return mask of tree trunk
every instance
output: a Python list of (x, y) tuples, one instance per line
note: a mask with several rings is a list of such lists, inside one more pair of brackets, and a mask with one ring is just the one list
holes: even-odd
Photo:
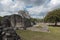
[(57, 26), (57, 22), (55, 22), (55, 26)]

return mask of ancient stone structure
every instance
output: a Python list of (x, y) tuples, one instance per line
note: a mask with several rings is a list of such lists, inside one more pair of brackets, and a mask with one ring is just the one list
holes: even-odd
[(0, 24), (0, 39), (3, 40), (22, 40), (20, 38), (15, 31), (15, 29), (19, 29), (23, 28), (25, 31), (27, 27), (31, 27), (32, 25), (31, 24), (30, 17), (28, 13), (29, 12), (23, 11), (19, 11), (18, 14), (8, 15), (4, 16), (1, 21)]
[(21, 10), (17, 12), (19, 13), (18, 14), (24, 19), (22, 19), (24, 26), (23, 24), (24, 29), (27, 27), (31, 27), (32, 26), (31, 23), (30, 18), (31, 18), (28, 12), (29, 11)]
[(32, 26), (31, 24), (30, 17), (28, 13), (29, 12), (23, 11), (22, 10), (17, 13), (19, 14), (8, 15), (4, 16), (1, 21), (0, 24), (0, 40), (21, 40), (21, 39), (17, 34), (15, 31), (15, 29), (17, 29), (24, 28), (22, 29), (26, 30), (26, 28)]
[[(30, 19), (26, 18), (24, 18), (21, 16), (17, 14), (13, 14), (15, 15), (10, 15), (10, 19), (9, 17), (11, 24), (11, 26), (18, 29), (18, 28), (21, 29), (21, 28), (26, 29), (26, 28), (31, 26), (31, 22)], [(27, 24), (28, 24), (28, 25), (27, 26)]]
[(22, 18), (21, 16), (17, 14), (12, 14), (14, 15), (10, 15), (10, 20), (12, 27), (16, 28), (20, 27), (18, 28), (23, 27), (23, 23)]
[(17, 34), (13, 27), (12, 28), (11, 23), (9, 19), (11, 17), (8, 16), (7, 16), (3, 17), (3, 19), (1, 20), (0, 33), (0, 40), (21, 40), (21, 39)]
[[(20, 29), (22, 28), (26, 30), (27, 27), (31, 27), (32, 25), (31, 25), (30, 17), (29, 15), (28, 12), (25, 11), (23, 11), (22, 10), (18, 12), (18, 14), (13, 14), (13, 15), (5, 16), (3, 17), (3, 19), (5, 21), (5, 19), (9, 19), (7, 21), (9, 20), (11, 24), (9, 25), (15, 28), (15, 29)], [(5, 23), (2, 21), (2, 24), (7, 24), (7, 23)], [(9, 23), (8, 24), (9, 24)], [(28, 25), (27, 25), (28, 24)]]
[(0, 25), (0, 40), (2, 40), (2, 38), (4, 34), (2, 34), (3, 30), (3, 29)]
[[(2, 24), (3, 24), (3, 26), (10, 26), (13, 27), (14, 29), (20, 29), (22, 28), (26, 30), (27, 27), (31, 27), (32, 25), (31, 25), (32, 22), (31, 21), (30, 18), (31, 18), (28, 12), (23, 10), (18, 11), (18, 14), (13, 14), (13, 15), (7, 15), (3, 17)], [(5, 21), (8, 21), (7, 23)], [(7, 24), (10, 24), (10, 25), (7, 25)], [(10, 21), (10, 23), (8, 23)], [(10, 20), (8, 21), (8, 20)]]
[(12, 27), (6, 27), (8, 28), (4, 28), (3, 31), (5, 34), (3, 37), (3, 40), (21, 40), (21, 38), (20, 38)]
[(4, 16), (1, 21), (1, 25), (4, 27), (11, 27), (11, 23), (9, 19), (11, 17), (7, 16)]

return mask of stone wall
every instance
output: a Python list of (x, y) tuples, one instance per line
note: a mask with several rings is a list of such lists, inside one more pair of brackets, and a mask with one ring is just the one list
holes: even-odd
[(4, 22), (5, 24), (9, 25), (7, 23), (10, 23), (8, 22), (6, 23), (5, 19), (6, 20), (7, 18), (10, 22), (11, 24), (10, 25), (11, 27), (16, 28), (24, 28), (31, 27), (31, 23), (30, 19), (26, 18), (22, 18), (21, 16), (17, 14), (12, 14), (14, 15), (5, 16), (3, 17), (2, 24), (3, 24)]

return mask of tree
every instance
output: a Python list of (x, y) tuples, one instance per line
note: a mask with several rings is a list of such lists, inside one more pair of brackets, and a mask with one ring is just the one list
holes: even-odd
[(60, 22), (60, 9), (57, 9), (49, 12), (48, 13), (45, 17), (44, 19), (46, 23), (47, 22), (55, 23), (55, 27), (57, 24), (57, 22)]
[(0, 16), (0, 21), (1, 21), (3, 17)]

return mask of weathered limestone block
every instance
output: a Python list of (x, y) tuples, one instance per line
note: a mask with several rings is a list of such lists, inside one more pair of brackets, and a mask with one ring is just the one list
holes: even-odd
[(21, 40), (20, 37), (19, 38), (16, 32), (12, 26), (11, 27), (11, 23), (9, 17), (11, 16), (7, 16), (3, 17), (3, 18), (1, 22), (1, 26), (0, 27), (3, 27), (1, 28), (0, 29), (0, 40)]
[(21, 40), (21, 39), (17, 34), (15, 30), (11, 27), (6, 27), (8, 28), (4, 28), (5, 35), (3, 36), (3, 40)]

